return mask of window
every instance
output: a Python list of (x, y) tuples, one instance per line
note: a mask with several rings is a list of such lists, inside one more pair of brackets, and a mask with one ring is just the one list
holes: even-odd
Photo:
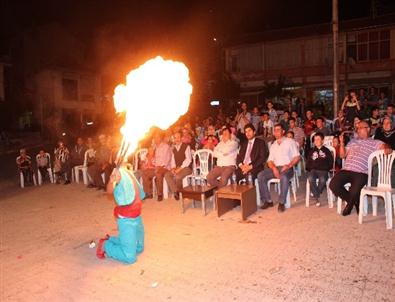
[(356, 34), (352, 33), (348, 34), (347, 39), (347, 57), (359, 62), (386, 59), (390, 58), (390, 35), (389, 30), (383, 30), (379, 31), (364, 32)]
[(78, 100), (78, 81), (76, 80), (68, 79), (64, 79), (62, 80), (63, 98), (65, 100)]
[(390, 34), (389, 30), (385, 30), (380, 32), (380, 58), (383, 59), (389, 59), (390, 57)]
[(239, 72), (240, 70), (238, 56), (236, 55), (232, 55), (231, 58), (231, 71), (234, 72)]

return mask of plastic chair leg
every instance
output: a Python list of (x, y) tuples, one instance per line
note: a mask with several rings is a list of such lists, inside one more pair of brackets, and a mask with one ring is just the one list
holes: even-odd
[(392, 229), (393, 225), (392, 212), (392, 206), (391, 195), (390, 193), (386, 193), (384, 199), (385, 204), (386, 222), (386, 228), (388, 229)]
[(74, 169), (73, 167), (74, 181), (77, 183), (79, 183), (80, 178), (80, 174), (79, 176), (80, 173), (79, 169), (75, 167)]
[(373, 216), (377, 216), (377, 196), (372, 196), (372, 202)]
[(22, 172), (20, 172), (20, 184), (21, 188), (24, 188), (24, 177)]
[(42, 178), (41, 171), (39, 170), (37, 171), (38, 185), (41, 186), (42, 184)]
[(363, 222), (363, 215), (364, 217), (363, 213), (365, 209), (364, 210), (365, 204), (364, 199), (366, 198), (365, 195), (361, 194), (360, 197), (359, 209), (358, 220), (359, 224), (362, 224)]
[(87, 168), (84, 168), (83, 173), (83, 179), (84, 185), (88, 185), (88, 175)]
[(309, 207), (310, 201), (310, 184), (308, 178), (306, 181), (306, 193), (305, 206), (308, 207)]
[(52, 168), (48, 168), (48, 173), (50, 180), (51, 183), (54, 183), (54, 179), (52, 170), (50, 169)]

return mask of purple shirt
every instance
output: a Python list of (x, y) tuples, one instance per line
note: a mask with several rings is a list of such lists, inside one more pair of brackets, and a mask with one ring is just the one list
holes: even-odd
[(343, 169), (346, 170), (355, 172), (360, 173), (368, 174), (368, 159), (371, 154), (375, 151), (379, 150), (383, 143), (382, 141), (369, 138), (367, 139), (352, 139), (349, 143), (346, 148), (346, 156), (345, 163)]

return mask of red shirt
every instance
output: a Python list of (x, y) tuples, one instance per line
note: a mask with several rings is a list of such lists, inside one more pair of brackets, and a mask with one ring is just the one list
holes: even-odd
[(313, 131), (315, 128), (315, 123), (313, 119), (309, 120), (306, 120), (304, 123), (304, 131), (306, 136), (310, 136)]

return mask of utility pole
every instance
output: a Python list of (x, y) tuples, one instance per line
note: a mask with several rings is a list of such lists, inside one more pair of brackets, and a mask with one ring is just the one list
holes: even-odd
[(338, 0), (332, 0), (332, 20), (333, 42), (333, 108), (334, 118), (337, 116), (339, 100), (339, 86), (338, 53)]

